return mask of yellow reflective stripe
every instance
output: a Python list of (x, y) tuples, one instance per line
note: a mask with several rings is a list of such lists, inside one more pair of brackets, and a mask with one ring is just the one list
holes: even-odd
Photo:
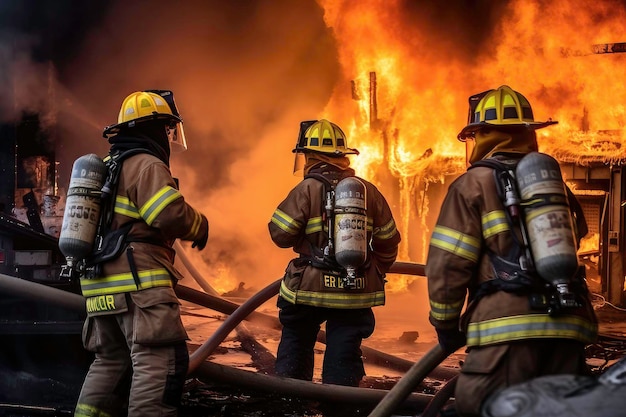
[(170, 186), (165, 186), (152, 196), (139, 210), (140, 215), (148, 225), (152, 224), (157, 216), (172, 202), (182, 197), (179, 191)]
[(392, 238), (397, 232), (397, 228), (394, 220), (392, 219), (385, 225), (378, 229), (374, 232), (374, 236), (379, 239), (383, 239), (384, 240)]
[(134, 203), (132, 202), (126, 197), (119, 195), (116, 198), (114, 209), (114, 212), (134, 219), (138, 219), (141, 217)]
[(272, 217), (271, 222), (284, 231), (292, 235), (297, 235), (301, 227), (300, 223), (292, 218), (280, 209), (276, 209)]
[(172, 281), (169, 273), (166, 269), (161, 268), (157, 269), (145, 270), (138, 272), (140, 287), (137, 289), (133, 276), (130, 272), (106, 276), (106, 277), (91, 279), (81, 278), (80, 283), (83, 296), (88, 297), (103, 295), (129, 292), (144, 289), (156, 287), (172, 286)]
[(100, 409), (90, 405), (78, 403), (76, 406), (74, 413), (74, 417), (112, 417), (112, 415)]
[(181, 239), (194, 239), (197, 235), (199, 231), (202, 222), (202, 218), (200, 213), (193, 209), (194, 213), (194, 218), (193, 223), (190, 229), (189, 233), (188, 233)]
[(476, 263), (480, 252), (480, 240), (476, 238), (443, 226), (436, 226), (431, 237), (430, 245), (449, 252), (453, 254)]
[(322, 217), (316, 217), (309, 219), (306, 226), (305, 231), (306, 234), (311, 234), (319, 232), (321, 232), (324, 230), (324, 226), (323, 222)]
[(597, 325), (577, 316), (551, 316), (546, 314), (529, 315), (506, 317), (469, 324), (467, 334), (467, 346), (473, 346), (484, 345), (530, 338), (564, 338), (573, 339), (588, 343), (592, 342), (595, 338), (597, 333)]
[(280, 295), (288, 301), (294, 304), (302, 304), (320, 307), (349, 309), (366, 308), (385, 304), (385, 295), (384, 291), (379, 291), (372, 293), (356, 293), (352, 294), (347, 292), (343, 293), (336, 293), (305, 291), (301, 290), (295, 291), (290, 290), (283, 281), (281, 284)]
[(430, 314), (434, 319), (442, 321), (447, 320), (455, 319), (459, 317), (461, 313), (464, 304), (464, 300), (450, 304), (438, 303), (432, 300), (429, 300), (431, 309)]
[(503, 210), (496, 210), (486, 214), (482, 216), (482, 223), (483, 237), (486, 239), (500, 233), (504, 232), (508, 232), (510, 229), (506, 215)]
[(295, 304), (296, 300), (296, 292), (289, 289), (286, 285), (284, 281), (282, 281), (280, 289), (279, 294), (288, 301), (293, 304)]

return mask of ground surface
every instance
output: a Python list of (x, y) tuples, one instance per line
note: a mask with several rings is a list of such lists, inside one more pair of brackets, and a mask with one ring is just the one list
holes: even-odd
[[(319, 416), (367, 416), (372, 407), (361, 408), (340, 404), (281, 395), (280, 391), (268, 392), (265, 386), (261, 392), (249, 388), (243, 389), (234, 384), (228, 384), (205, 377), (188, 379), (181, 412), (181, 417), (210, 416), (237, 416), (244, 417), (265, 416), (270, 417)], [(609, 366), (626, 355), (626, 311), (610, 305), (598, 296), (594, 301), (602, 335), (598, 343), (588, 348), (588, 362), (595, 374), (599, 374)], [(434, 344), (434, 335), (419, 336), (420, 331), (407, 327), (401, 317), (383, 317), (377, 325), (384, 327), (365, 342), (367, 346), (400, 358), (417, 362)], [(243, 349), (234, 330), (207, 360), (234, 368), (256, 372), (271, 373), (271, 364), (255, 362), (254, 358)], [(222, 324), (224, 317), (203, 309), (187, 307), (184, 320), (192, 338), (190, 345), (192, 352), (199, 347), (212, 332)], [(376, 365), (368, 365), (366, 360), (366, 376), (361, 387), (389, 390), (401, 379), (403, 372)], [(271, 354), (275, 354), (279, 339), (279, 332), (274, 329), (260, 328), (248, 323), (247, 328)], [(446, 384), (445, 380), (427, 378), (414, 392), (434, 395)], [(464, 356), (461, 351), (442, 362), (443, 366), (457, 369)], [(316, 351), (317, 355), (316, 364), (321, 363), (322, 345)], [(315, 381), (319, 382), (320, 368), (316, 367)], [(272, 305), (267, 305), (265, 312), (272, 315)], [(417, 415), (421, 409), (412, 413), (407, 410), (403, 415)]]

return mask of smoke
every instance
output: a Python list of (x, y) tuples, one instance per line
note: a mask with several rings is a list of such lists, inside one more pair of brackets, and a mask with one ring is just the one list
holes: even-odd
[(101, 135), (103, 127), (115, 122), (123, 98), (134, 91), (155, 88), (173, 90), (184, 121), (189, 151), (172, 156), (172, 172), (180, 179), (181, 189), (187, 201), (207, 216), (211, 226), (210, 243), (202, 254), (208, 277), (216, 278), (215, 270), (227, 267), (229, 274), (222, 273), (216, 288), (225, 290), (241, 281), (269, 282), (281, 275), (290, 254), (276, 248), (269, 239), (266, 227), (274, 208), (298, 179), (291, 176), (293, 155), (290, 151), (295, 141), (300, 120), (315, 118), (330, 96), (338, 70), (335, 41), (323, 22), (321, 9), (314, 1), (234, 2), (193, 0), (174, 5), (166, 0), (125, 2), (119, 1), (79, 2), (75, 1), (25, 2), (8, 0), (0, 4), (3, 27), (0, 38), (0, 121), (17, 121), (24, 111), (36, 113), (56, 129), (60, 184), (67, 183), (73, 160), (85, 153), (105, 154), (109, 145)]
[[(294, 145), (300, 120), (327, 117), (347, 128), (351, 147), (382, 142), (380, 137), (353, 135), (355, 120), (366, 127), (367, 121), (354, 116), (360, 110), (350, 94), (350, 82), (374, 70), (379, 74), (379, 118), (394, 128), (400, 152), (418, 155), (401, 163), (409, 170), (418, 158), (445, 141), (461, 150), (454, 138), (466, 119), (468, 95), (507, 83), (531, 98), (536, 116), (568, 116), (557, 108), (569, 109), (605, 91), (611, 80), (609, 72), (589, 74), (578, 60), (565, 60), (563, 49), (582, 50), (591, 43), (618, 42), (623, 30), (624, 1), (606, 0), (593, 3), (557, 1), (466, 1), (445, 3), (433, 0), (364, 1), (298, 0), (227, 2), (221, 0), (173, 2), (164, 0), (36, 1), (3, 0), (0, 7), (0, 121), (15, 120), (23, 110), (52, 114), (58, 130), (57, 153), (61, 181), (67, 181), (73, 160), (85, 153), (105, 154), (109, 146), (101, 134), (103, 127), (115, 123), (121, 102), (130, 92), (146, 89), (173, 89), (184, 121), (189, 151), (172, 156), (172, 173), (180, 179), (181, 190), (187, 201), (208, 216), (211, 231), (205, 251), (188, 250), (199, 268), (219, 291), (230, 290), (243, 280), (250, 287), (262, 287), (281, 276), (292, 251), (276, 248), (268, 237), (267, 224), (275, 207), (299, 179), (291, 175)], [(410, 226), (428, 231), (422, 222)], [(606, 82), (592, 84), (599, 77)]]
[(300, 120), (316, 118), (331, 94), (338, 68), (334, 40), (322, 21), (322, 9), (313, 1), (293, 2), (289, 1), (261, 2), (185, 1), (173, 7), (170, 1), (112, 2), (100, 24), (85, 36), (80, 51), (64, 66), (63, 83), (68, 92), (65, 109), (69, 121), (74, 109), (96, 121), (97, 131), (91, 124), (75, 120), (65, 126), (66, 135), (60, 142), (61, 147), (72, 152), (92, 150), (106, 151), (106, 141), (100, 137), (102, 127), (115, 122), (122, 99), (133, 91), (156, 88), (173, 90), (184, 122), (189, 151), (173, 155), (171, 163), (173, 174), (179, 178), (182, 192), (187, 201), (208, 217), (211, 231), (208, 246), (202, 253), (191, 252), (190, 256), (203, 258), (197, 265), (217, 290), (230, 290), (243, 280), (250, 286), (263, 286), (281, 276), (290, 253), (275, 247), (269, 238), (267, 224), (275, 207), (297, 180), (291, 175), (293, 155), (290, 151), (295, 141)]

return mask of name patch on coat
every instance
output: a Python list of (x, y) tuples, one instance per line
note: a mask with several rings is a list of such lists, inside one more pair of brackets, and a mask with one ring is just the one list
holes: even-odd
[[(341, 289), (345, 288), (343, 279), (338, 276), (326, 274), (323, 274), (323, 286), (326, 288), (332, 288)], [(365, 280), (362, 276), (354, 279), (355, 286), (350, 289), (365, 289)]]
[(115, 311), (116, 309), (115, 301), (113, 295), (100, 295), (102, 296), (91, 297), (86, 300), (86, 308), (88, 313), (102, 312), (109, 311)]

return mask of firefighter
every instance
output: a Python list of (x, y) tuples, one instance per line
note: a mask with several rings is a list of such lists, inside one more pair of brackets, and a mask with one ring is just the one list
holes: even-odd
[[(585, 358), (585, 345), (594, 341), (597, 334), (597, 322), (583, 276), (576, 278), (572, 286), (578, 305), (550, 313), (551, 304), (547, 303), (552, 290), (518, 265), (520, 231), (509, 223), (507, 211), (499, 193), (498, 180), (493, 168), (483, 161), (495, 161), (513, 169), (523, 156), (538, 150), (536, 130), (557, 122), (535, 122), (530, 104), (523, 95), (506, 85), (470, 98), (470, 121), (458, 135), (458, 140), (473, 142), (469, 149), (469, 169), (450, 185), (431, 237), (426, 269), (430, 307), (429, 318), (437, 333), (439, 343), (448, 354), (466, 345), (468, 352), (455, 388), (455, 411), (462, 416), (480, 416), (482, 402), (492, 392), (542, 375), (561, 374), (588, 374)], [(581, 210), (575, 210), (577, 238), (581, 238), (587, 231)], [(574, 196), (570, 194), (570, 207), (577, 207)], [(467, 298), (466, 310), (461, 314)]]
[[(322, 323), (326, 322), (326, 346), (322, 369), (322, 383), (357, 387), (365, 373), (361, 355), (361, 341), (372, 334), (376, 322), (371, 308), (385, 303), (385, 275), (396, 259), (400, 237), (390, 208), (385, 198), (375, 186), (366, 180), (356, 177), (347, 155), (358, 154), (357, 149), (348, 148), (345, 135), (339, 126), (326, 119), (302, 122), (298, 140), (294, 150), (295, 156), (294, 175), (304, 174), (304, 179), (294, 187), (276, 209), (269, 223), (269, 232), (274, 243), (280, 248), (292, 248), (299, 256), (288, 263), (277, 302), (280, 322), (283, 326), (275, 367), (277, 375), (312, 381), (314, 365), (314, 348)], [(343, 179), (350, 177), (356, 178), (363, 184), (366, 197), (366, 217), (363, 238), (368, 243), (364, 247), (363, 264), (357, 269), (353, 286), (346, 279), (346, 271), (334, 258), (329, 243), (332, 239), (332, 213), (328, 212), (329, 199), (336, 185)]]
[(83, 331), (83, 341), (86, 349), (95, 353), (95, 358), (85, 378), (75, 411), (75, 416), (176, 416), (188, 368), (189, 356), (186, 344), (188, 337), (180, 317), (180, 303), (174, 291), (175, 284), (183, 277), (174, 267), (175, 251), (171, 248), (176, 238), (193, 242), (192, 246), (201, 251), (206, 245), (209, 231), (207, 218), (186, 202), (170, 172), (170, 146), (187, 147), (181, 120), (172, 92), (167, 90), (135, 91), (124, 99), (119, 114), (118, 123), (105, 128), (103, 134), (111, 145), (107, 160), (110, 181), (104, 186), (114, 190), (105, 240), (114, 235), (121, 247), (101, 257), (100, 273), (93, 277), (81, 277), (82, 294), (86, 297), (88, 314)]

